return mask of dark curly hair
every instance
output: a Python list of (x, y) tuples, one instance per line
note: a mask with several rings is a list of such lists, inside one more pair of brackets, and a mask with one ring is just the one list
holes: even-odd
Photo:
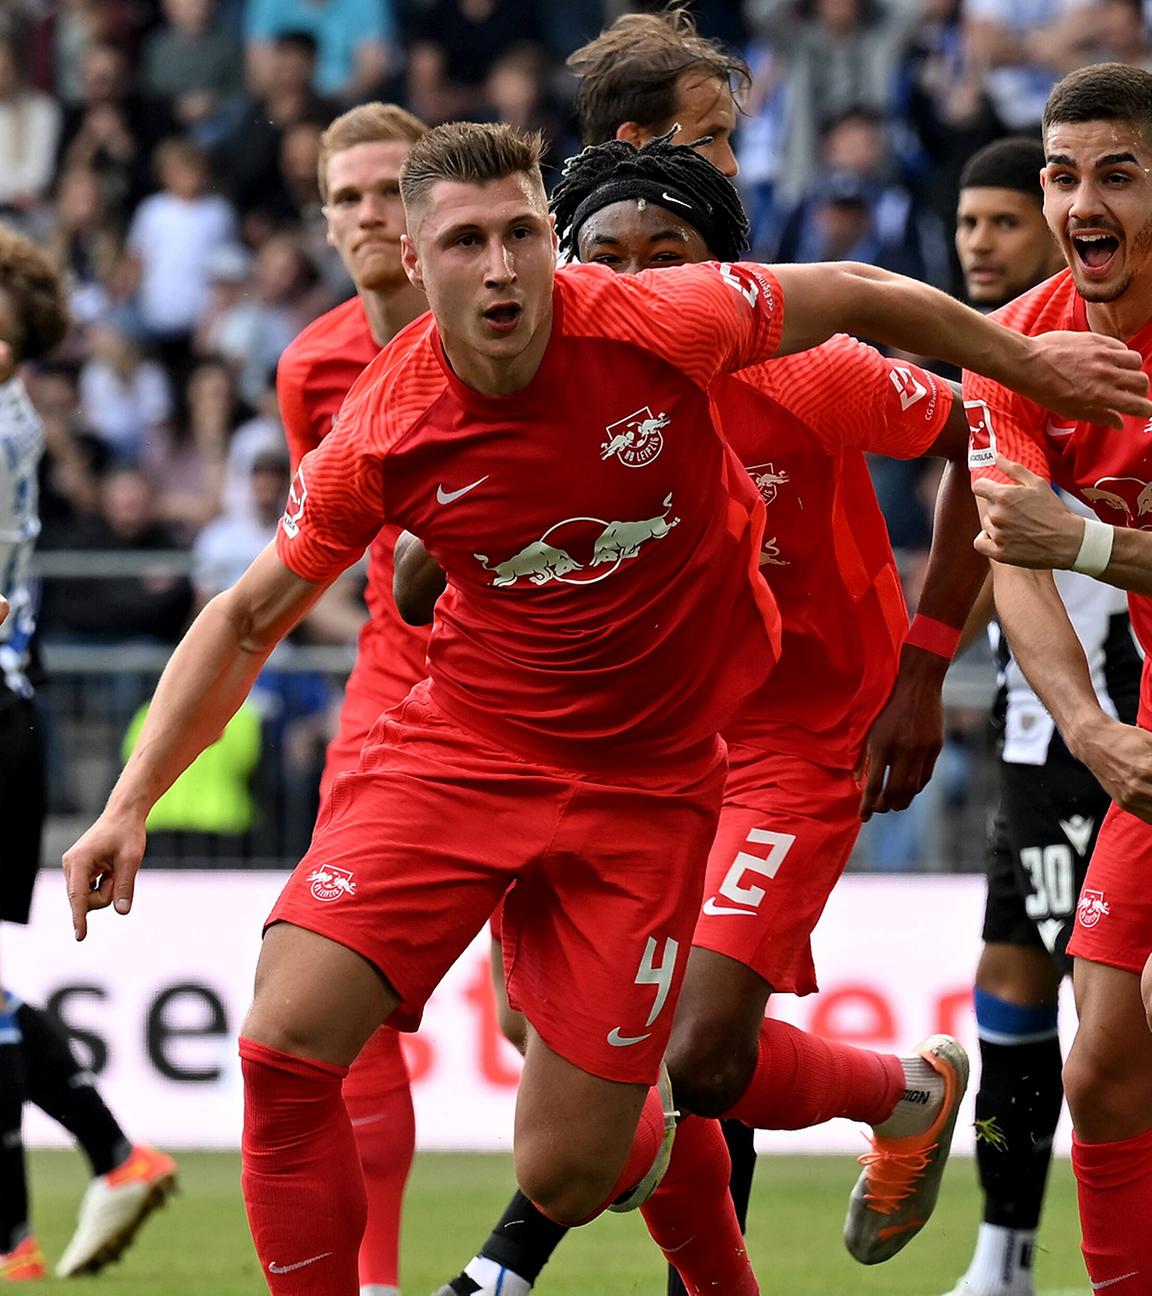
[(670, 143), (675, 130), (652, 140), (639, 149), (624, 139), (588, 147), (567, 162), (550, 199), (563, 256), (575, 258), (580, 228), (592, 214), (617, 201), (643, 198), (664, 208), (675, 202), (677, 214), (697, 229), (712, 254), (720, 261), (735, 261), (748, 247), (749, 223), (734, 185), (696, 149), (705, 139), (686, 146)]
[(12, 302), (16, 335), (5, 339), (12, 347), (18, 360), (38, 359), (53, 350), (64, 339), (70, 324), (67, 297), (60, 272), (47, 255), (28, 239), (8, 229), (0, 227), (0, 291)]

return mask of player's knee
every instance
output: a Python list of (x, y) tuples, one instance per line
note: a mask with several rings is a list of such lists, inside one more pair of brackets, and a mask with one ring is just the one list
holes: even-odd
[(1084, 1047), (1078, 1041), (1065, 1063), (1063, 1077), (1066, 1097), (1073, 1122), (1079, 1136), (1086, 1142), (1105, 1142), (1126, 1137), (1147, 1128), (1152, 1121), (1152, 1078), (1142, 1066), (1132, 1065), (1135, 1059), (1119, 1045), (1113, 1049)]
[(673, 1031), (666, 1057), (677, 1107), (698, 1116), (718, 1117), (727, 1113), (738, 1101), (748, 1087), (755, 1064), (755, 1040), (749, 1048), (740, 1039), (740, 1030), (720, 1016), (712, 1018), (702, 1015), (679, 1018)]
[(516, 1158), (517, 1178), (522, 1190), (543, 1214), (559, 1224), (573, 1226), (586, 1221), (605, 1206), (615, 1184), (617, 1172), (579, 1157), (555, 1152), (551, 1156), (522, 1153), (518, 1148)]

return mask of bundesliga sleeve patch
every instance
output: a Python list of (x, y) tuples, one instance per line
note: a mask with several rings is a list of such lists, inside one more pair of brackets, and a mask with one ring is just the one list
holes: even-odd
[(291, 485), (285, 511), (281, 520), (282, 529), (289, 539), (294, 539), (298, 535), (308, 493), (301, 468), (297, 473)]
[(981, 400), (964, 401), (970, 433), (968, 457), (969, 470), (994, 465), (996, 457), (996, 442), (989, 409), (985, 401)]

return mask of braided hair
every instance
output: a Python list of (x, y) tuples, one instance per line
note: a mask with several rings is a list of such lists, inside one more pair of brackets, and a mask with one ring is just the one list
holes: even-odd
[(627, 141), (614, 139), (588, 148), (566, 161), (562, 175), (552, 194), (551, 206), (556, 218), (561, 254), (570, 259), (575, 258), (580, 228), (596, 212), (620, 200), (639, 199), (673, 210), (698, 231), (711, 253), (722, 262), (736, 260), (748, 247), (749, 224), (738, 194), (732, 182), (697, 150), (698, 145), (710, 142), (707, 137), (685, 146), (670, 143), (679, 126), (670, 131), (653, 139), (639, 149)]

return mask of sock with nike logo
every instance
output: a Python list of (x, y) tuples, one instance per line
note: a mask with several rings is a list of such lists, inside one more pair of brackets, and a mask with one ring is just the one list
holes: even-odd
[(890, 1117), (907, 1086), (904, 1066), (898, 1057), (834, 1043), (802, 1031), (782, 1021), (767, 1017), (761, 1025), (757, 1066), (744, 1096), (725, 1115), (758, 1129), (797, 1129), (809, 1127), (840, 1116), (875, 1126)]
[(658, 1188), (640, 1209), (651, 1236), (675, 1268), (688, 1292), (717, 1292), (729, 1296), (757, 1296), (759, 1288), (746, 1253), (740, 1225), (729, 1190), (730, 1157), (719, 1121), (687, 1115), (678, 1123), (669, 1166)]
[(245, 1099), (242, 1150), (242, 1189), (252, 1234), (266, 1282), (274, 1296), (325, 1296), (358, 1290), (357, 1256), (366, 1216), (364, 1185), (351, 1125), (340, 1090), (348, 1069), (290, 1055), (242, 1037), (239, 1042)]
[(1152, 1231), (1143, 1224), (1152, 1217), (1152, 1130), (1131, 1138), (1105, 1143), (1083, 1143), (1073, 1134), (1072, 1162), (1077, 1179), (1083, 1254), (1093, 1290), (1115, 1291), (1116, 1296), (1141, 1296), (1152, 1289)]

